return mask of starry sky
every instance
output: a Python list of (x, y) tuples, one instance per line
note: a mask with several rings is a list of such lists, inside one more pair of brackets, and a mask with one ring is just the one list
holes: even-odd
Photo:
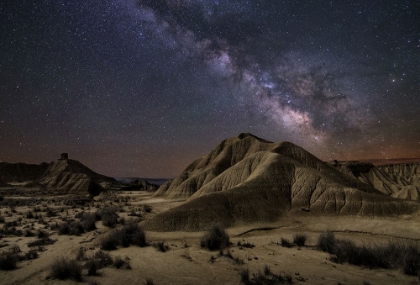
[(40, 0), (36, 1), (0, 1), (0, 161), (36, 163), (56, 160), (61, 152), (68, 152), (70, 157), (80, 161), (97, 172), (116, 177), (174, 177), (196, 158), (204, 155), (225, 138), (248, 132), (272, 141), (290, 141), (304, 148), (323, 160), (348, 159), (420, 157), (420, 0), (316, 0), (87, 0)]

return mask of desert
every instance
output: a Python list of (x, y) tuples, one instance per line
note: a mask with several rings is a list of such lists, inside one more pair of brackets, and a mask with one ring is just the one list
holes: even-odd
[(420, 260), (420, 217), (419, 190), (420, 164), (416, 162), (376, 166), (370, 162), (340, 161), (323, 162), (302, 148), (289, 142), (272, 143), (247, 132), (223, 141), (207, 154), (193, 161), (179, 176), (160, 185), (138, 180), (128, 183), (101, 175), (63, 154), (60, 159), (50, 164), (30, 165), (1, 163), (1, 235), (0, 284), (6, 284), (298, 284), (419, 284)]

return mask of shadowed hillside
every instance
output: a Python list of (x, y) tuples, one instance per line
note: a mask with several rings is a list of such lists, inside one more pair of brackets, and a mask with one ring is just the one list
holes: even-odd
[(4, 183), (17, 182), (23, 182), (32, 181), (40, 178), (47, 169), (49, 164), (45, 163), (39, 164), (14, 163), (13, 163), (0, 162), (0, 178)]

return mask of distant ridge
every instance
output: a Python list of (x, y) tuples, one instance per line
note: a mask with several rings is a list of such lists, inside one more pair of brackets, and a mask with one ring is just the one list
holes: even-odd
[(420, 158), (395, 158), (391, 159), (363, 159), (358, 161), (365, 162), (369, 162), (376, 166), (383, 166), (393, 164), (405, 164), (416, 163), (420, 163)]
[(388, 216), (412, 213), (419, 210), (420, 203), (400, 200), (385, 195), (370, 184), (360, 180), (353, 176), (345, 174), (317, 158), (305, 150), (289, 142), (273, 143), (250, 134), (241, 134), (236, 137), (225, 139), (209, 153), (190, 164), (178, 177), (164, 184), (156, 191), (155, 196), (165, 196), (171, 198), (185, 197), (189, 199), (186, 203), (165, 212), (160, 213), (143, 223), (147, 229), (160, 231), (197, 230), (204, 229), (216, 221), (226, 227), (254, 222), (272, 222), (287, 214), (314, 214)]
[(100, 184), (103, 183), (113, 183), (117, 181), (113, 178), (96, 173), (78, 161), (69, 159), (61, 159), (51, 164), (41, 177), (34, 183), (42, 186), (42, 187), (55, 193), (78, 194), (89, 194), (94, 196), (98, 195), (102, 192), (103, 188)]
[(420, 201), (420, 163), (414, 163), (392, 164), (377, 167), (370, 162), (348, 161), (336, 161), (329, 163), (343, 173), (347, 175), (355, 178), (362, 182), (370, 185), (385, 195), (388, 195), (396, 198), (410, 200)]
[(34, 164), (18, 163), (14, 163), (0, 162), (0, 179), (5, 183), (13, 183), (33, 181), (40, 178), (47, 169), (49, 165), (48, 163)]

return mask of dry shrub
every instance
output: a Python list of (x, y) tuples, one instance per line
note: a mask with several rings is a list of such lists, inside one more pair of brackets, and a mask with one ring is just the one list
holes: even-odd
[(56, 260), (55, 260), (53, 264), (51, 266), (51, 277), (62, 280), (68, 279), (72, 279), (76, 281), (81, 281), (82, 279), (82, 267), (75, 259), (67, 260), (64, 258), (60, 258)]
[(227, 247), (228, 247), (230, 243), (230, 239), (224, 228), (223, 228), (219, 226), (213, 226), (213, 227), (206, 231), (200, 242), (201, 247), (206, 248), (210, 250), (222, 250)]

